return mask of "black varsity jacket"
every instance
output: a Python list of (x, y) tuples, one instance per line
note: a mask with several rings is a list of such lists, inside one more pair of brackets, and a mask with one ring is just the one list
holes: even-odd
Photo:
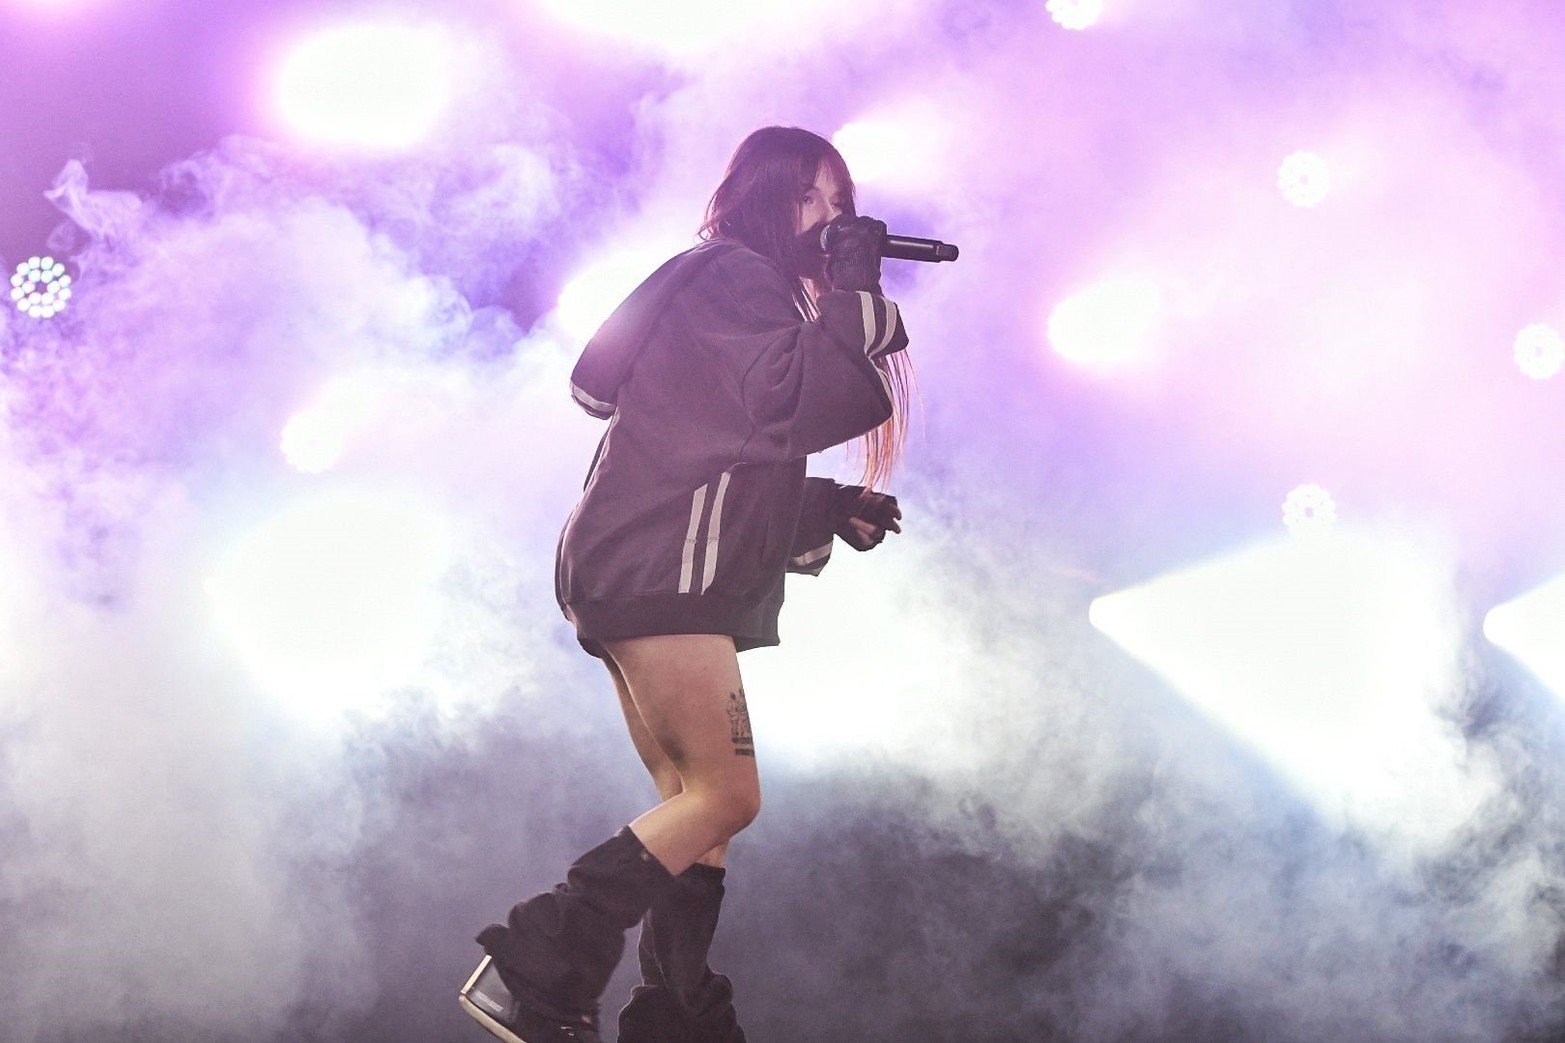
[(806, 457), (864, 434), (888, 419), (894, 406), (881, 360), (909, 343), (895, 302), (867, 292), (829, 292), (818, 300), (819, 319), (801, 318), (782, 272), (762, 256), (735, 242), (716, 239), (673, 257), (631, 294), (591, 339), (571, 375), (571, 395), (588, 413), (609, 422), (587, 475), (583, 495), (560, 533), (555, 582), (560, 607), (583, 635), (598, 638), (663, 633), (732, 633), (739, 649), (777, 643), (775, 630), (785, 571), (819, 574), (831, 556), (835, 481), (805, 476)]

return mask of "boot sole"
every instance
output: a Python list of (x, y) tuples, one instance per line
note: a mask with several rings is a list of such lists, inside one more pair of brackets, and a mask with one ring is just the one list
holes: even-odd
[(491, 1034), (508, 1043), (529, 1043), (497, 1019), (506, 1015), (507, 1005), (493, 998), (496, 990), (509, 997), (497, 971), (492, 966), (492, 958), (486, 955), (467, 982), (459, 992), (459, 1003), (466, 1012)]

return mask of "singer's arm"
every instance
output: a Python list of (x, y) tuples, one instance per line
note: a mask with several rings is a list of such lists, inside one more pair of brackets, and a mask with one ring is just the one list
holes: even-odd
[(834, 542), (836, 496), (840, 486), (833, 479), (809, 476), (805, 480), (804, 497), (786, 571), (818, 576), (829, 561)]
[(895, 497), (885, 493), (868, 493), (862, 486), (842, 485), (828, 478), (810, 477), (805, 479), (804, 497), (787, 568), (789, 572), (818, 575), (829, 561), (835, 537), (840, 536), (856, 550), (868, 550), (880, 545), (888, 531), (900, 533), (902, 513)]
[(855, 438), (884, 422), (894, 409), (890, 388), (878, 358), (907, 346), (907, 336), (895, 303), (866, 292), (833, 291), (819, 297), (819, 320), (801, 319), (780, 270), (756, 253), (738, 249), (712, 263), (722, 291), (692, 302), (691, 323), (720, 355), (736, 382), (753, 427), (738, 455), (746, 462), (775, 462), (807, 456)]

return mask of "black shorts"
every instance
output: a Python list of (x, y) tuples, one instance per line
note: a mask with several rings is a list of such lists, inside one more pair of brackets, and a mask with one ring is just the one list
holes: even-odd
[(760, 599), (743, 599), (711, 594), (674, 594), (602, 599), (574, 605), (561, 604), (562, 611), (576, 629), (578, 641), (586, 652), (600, 659), (609, 659), (601, 641), (635, 637), (677, 634), (726, 634), (733, 639), (736, 651), (779, 645), (778, 622), (781, 606), (784, 575), (779, 574), (772, 590)]

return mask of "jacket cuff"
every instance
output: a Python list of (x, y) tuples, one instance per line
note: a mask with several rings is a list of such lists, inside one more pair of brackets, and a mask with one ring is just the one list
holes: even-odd
[(789, 572), (818, 575), (828, 562), (832, 551), (836, 518), (836, 500), (840, 486), (832, 478), (806, 477), (803, 499), (787, 566)]

